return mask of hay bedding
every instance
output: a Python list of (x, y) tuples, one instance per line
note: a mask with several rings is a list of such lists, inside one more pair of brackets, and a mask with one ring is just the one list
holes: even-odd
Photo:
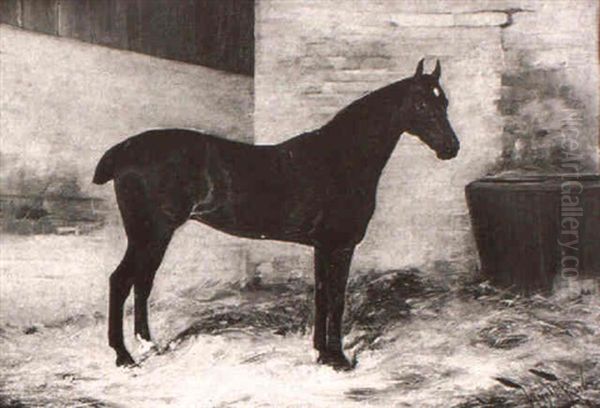
[[(600, 302), (592, 295), (523, 298), (509, 291), (499, 291), (485, 282), (459, 280), (450, 284), (426, 277), (415, 269), (380, 272), (373, 271), (356, 274), (349, 284), (345, 325), (347, 333), (346, 348), (360, 361), (357, 370), (345, 379), (332, 371), (314, 391), (317, 399), (321, 393), (335, 392), (334, 403), (410, 406), (499, 407), (600, 407), (600, 344), (597, 333), (600, 328)], [(179, 302), (155, 302), (151, 307), (157, 322), (171, 337), (159, 339), (163, 348), (155, 355), (149, 355), (135, 374), (120, 374), (120, 380), (105, 380), (106, 371), (112, 372), (110, 353), (104, 350), (104, 317), (96, 313), (90, 316), (74, 316), (58, 322), (26, 327), (4, 326), (1, 333), (3, 348), (0, 402), (2, 406), (68, 405), (79, 406), (109, 406), (115, 402), (138, 401), (140, 406), (151, 401), (175, 406), (181, 396), (176, 393), (170, 397), (134, 394), (131, 390), (153, 380), (157, 370), (172, 368), (172, 374), (186, 372), (175, 368), (189, 358), (184, 354), (207, 336), (226, 339), (235, 332), (237, 337), (218, 346), (211, 364), (218, 365), (220, 359), (262, 370), (294, 370), (299, 363), (306, 370), (328, 370), (315, 364), (308, 351), (312, 317), (312, 286), (299, 278), (285, 282), (264, 284), (259, 281), (250, 285), (237, 282), (212, 286), (210, 296), (199, 302), (198, 295), (203, 288), (189, 288), (179, 293)], [(78, 364), (79, 354), (98, 351), (108, 362)], [(242, 399), (249, 405), (267, 403), (247, 390)], [(171, 322), (184, 315), (188, 325), (182, 330), (176, 330)], [(62, 338), (58, 348), (40, 349), (44, 342), (52, 344), (52, 339)], [(484, 380), (478, 364), (489, 361), (490, 365)], [(121, 390), (110, 398), (103, 398), (107, 389)], [(329, 406), (329, 397), (317, 401), (319, 405)], [(284, 394), (276, 405), (286, 405)], [(148, 381), (135, 380), (146, 375)], [(332, 381), (329, 392), (326, 381)]]

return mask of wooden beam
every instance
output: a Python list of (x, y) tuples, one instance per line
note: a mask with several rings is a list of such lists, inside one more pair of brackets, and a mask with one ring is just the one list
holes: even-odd
[(0, 23), (2, 23), (20, 27), (22, 26), (22, 5), (21, 0), (0, 0)]
[(22, 27), (29, 30), (56, 35), (58, 32), (58, 0), (22, 0)]

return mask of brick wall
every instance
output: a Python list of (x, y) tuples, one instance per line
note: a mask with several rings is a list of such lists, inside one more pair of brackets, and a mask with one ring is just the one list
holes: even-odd
[(564, 166), (566, 139), (572, 147), (577, 145), (579, 172), (592, 172), (598, 169), (598, 53), (597, 30), (598, 3), (594, 1), (560, 1), (556, 2), (533, 2), (524, 4), (524, 10), (513, 15), (513, 23), (503, 31), (502, 41), (505, 61), (501, 79), (501, 99), (498, 110), (504, 121), (503, 150), (494, 170), (512, 170), (525, 168), (546, 173), (554, 173), (574, 171)]
[[(377, 209), (365, 239), (356, 254), (355, 268), (386, 268), (415, 265), (428, 269), (460, 269), (473, 263), (475, 259), (463, 189), (465, 184), (490, 172), (509, 169), (516, 138), (511, 134), (510, 119), (521, 120), (532, 112), (506, 112), (504, 101), (512, 96), (507, 81), (528, 74), (522, 65), (560, 72), (573, 97), (583, 102), (577, 109), (585, 118), (581, 133), (591, 169), (597, 167), (597, 74), (596, 3), (592, 1), (549, 2), (533, 1), (358, 1), (320, 0), (314, 3), (295, 0), (259, 1), (256, 13), (255, 136), (257, 143), (279, 142), (303, 131), (321, 126), (345, 105), (374, 89), (413, 74), (417, 61), (426, 56), (426, 69), (432, 70), (436, 57), (442, 62), (442, 86), (450, 99), (449, 117), (461, 142), (461, 153), (453, 161), (439, 162), (431, 151), (412, 136), (404, 134), (380, 181)], [(291, 265), (310, 265), (310, 251), (288, 245), (279, 246), (275, 256), (271, 253), (273, 246), (257, 244), (253, 255), (257, 264), (270, 257), (292, 259)], [(530, 81), (530, 88), (542, 99), (553, 97), (536, 88), (542, 81)], [(550, 116), (559, 118), (569, 113), (557, 106), (550, 108)]]

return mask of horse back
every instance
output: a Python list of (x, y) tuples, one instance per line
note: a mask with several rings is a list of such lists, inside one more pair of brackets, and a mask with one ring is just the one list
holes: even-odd
[[(190, 218), (235, 235), (255, 237), (269, 236), (278, 229), (283, 215), (287, 169), (276, 146), (256, 146), (224, 139), (204, 133), (179, 129), (165, 129), (148, 131), (130, 138), (110, 149), (98, 166), (97, 174), (103, 175), (97, 179), (107, 179), (107, 173), (112, 175), (117, 185), (124, 184), (123, 180), (135, 178), (142, 186), (148, 205), (154, 206), (175, 222), (180, 223)], [(118, 189), (124, 197), (124, 189)]]

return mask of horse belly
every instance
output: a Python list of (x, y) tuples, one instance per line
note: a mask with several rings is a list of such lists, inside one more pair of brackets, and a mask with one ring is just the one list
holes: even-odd
[(273, 199), (269, 200), (264, 197), (258, 198), (251, 200), (244, 198), (242, 194), (235, 197), (231, 197), (226, 200), (221, 200), (195, 207), (192, 211), (190, 218), (210, 226), (223, 232), (233, 235), (250, 238), (262, 238), (271, 237), (273, 233), (280, 229), (280, 218), (277, 207), (277, 200)]

